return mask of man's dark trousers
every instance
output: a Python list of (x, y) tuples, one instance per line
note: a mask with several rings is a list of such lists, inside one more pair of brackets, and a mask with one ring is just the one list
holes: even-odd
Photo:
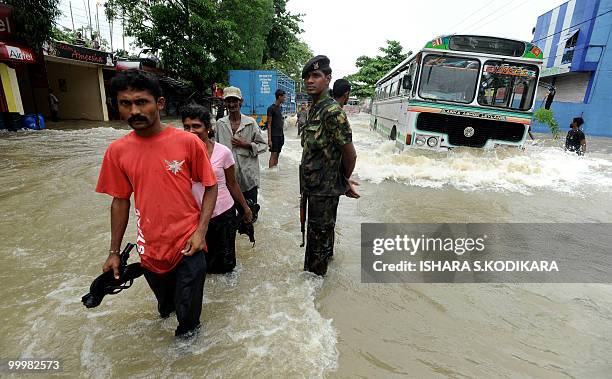
[(190, 256), (184, 256), (178, 264), (172, 271), (162, 274), (155, 273), (145, 270), (144, 275), (150, 287), (153, 291), (158, 301), (158, 309), (161, 317), (168, 317), (172, 311), (176, 311), (177, 319), (179, 324), (175, 332), (176, 336), (183, 335), (196, 329), (200, 326), (200, 318), (202, 307), (203, 293), (206, 271), (206, 262), (203, 250), (199, 251)]

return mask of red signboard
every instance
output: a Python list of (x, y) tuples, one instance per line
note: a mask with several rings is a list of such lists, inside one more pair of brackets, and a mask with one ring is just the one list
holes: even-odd
[(11, 61), (15, 62), (28, 63), (33, 63), (36, 61), (34, 53), (30, 49), (14, 45), (11, 45), (0, 42), (0, 60)]
[(114, 66), (113, 58), (111, 53), (102, 51), (56, 41), (52, 41), (43, 48), (46, 55), (69, 59), (101, 65)]
[(0, 3), (0, 38), (5, 38), (9, 36), (13, 33), (14, 28), (14, 24), (12, 22), (11, 15), (12, 11), (12, 7)]

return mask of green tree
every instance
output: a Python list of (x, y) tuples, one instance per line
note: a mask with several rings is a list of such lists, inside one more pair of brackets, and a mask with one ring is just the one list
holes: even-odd
[(269, 58), (266, 63), (262, 67), (262, 69), (271, 70), (278, 70), (289, 76), (293, 80), (294, 80), (298, 89), (301, 82), (301, 71), (304, 65), (313, 55), (313, 54), (308, 45), (304, 42), (300, 40), (295, 40), (297, 41), (289, 45), (285, 54), (277, 60), (273, 58)]
[(4, 3), (13, 6), (12, 16), (16, 26), (15, 35), (18, 40), (38, 51), (49, 38), (56, 19), (61, 13), (58, 8), (59, 0), (5, 0)]
[[(66, 27), (62, 27), (61, 29), (54, 25), (50, 34), (50, 38), (54, 39), (54, 40), (66, 42), (72, 44), (76, 43), (76, 34), (80, 30), (74, 31)], [(110, 50), (108, 42), (106, 39), (97, 36), (97, 32), (93, 32), (94, 39), (98, 39), (100, 45), (99, 49), (106, 51)], [(94, 41), (86, 38), (83, 38), (86, 47), (90, 48), (94, 48)], [(86, 33), (82, 33), (82, 35), (86, 35)]]
[(362, 56), (358, 57), (355, 64), (358, 69), (357, 73), (347, 76), (352, 88), (351, 94), (361, 98), (372, 97), (375, 89), (375, 83), (387, 72), (407, 58), (413, 52), (402, 53), (403, 49), (401, 45), (398, 41), (391, 40), (387, 40), (387, 46), (378, 48), (385, 55), (379, 55), (374, 57)]
[(283, 61), (287, 54), (293, 54), (302, 47), (303, 43), (296, 37), (303, 32), (299, 25), (302, 20), (302, 14), (291, 14), (286, 8), (287, 0), (273, 0), (274, 12), (274, 16), (272, 20), (271, 27), (266, 38), (266, 50), (264, 56), (264, 63), (271, 59), (277, 61)]
[(533, 117), (534, 120), (540, 123), (548, 126), (555, 140), (560, 137), (560, 131), (558, 127), (558, 123), (554, 116), (553, 111), (544, 108), (540, 108), (534, 112)]
[(196, 88), (203, 91), (213, 82), (225, 82), (229, 69), (257, 69), (261, 66), (267, 47), (267, 36), (273, 26), (274, 12), (274, 0), (109, 0), (106, 4), (107, 17), (114, 19), (126, 18), (126, 35), (135, 37), (137, 46), (151, 48), (158, 53), (166, 69), (193, 83)]

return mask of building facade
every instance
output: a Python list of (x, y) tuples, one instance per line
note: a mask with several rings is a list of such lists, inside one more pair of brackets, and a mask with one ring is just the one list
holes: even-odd
[[(612, 0), (571, 0), (538, 17), (532, 42), (543, 49), (544, 61), (541, 74), (541, 81), (553, 85), (556, 91), (551, 108), (559, 124), (561, 130), (567, 130), (573, 117), (583, 116), (585, 123), (583, 127), (587, 135), (612, 136), (612, 114), (609, 109), (612, 102)], [(540, 108), (548, 91), (540, 86), (536, 108)], [(533, 129), (538, 132), (548, 132), (547, 126), (535, 124)]]

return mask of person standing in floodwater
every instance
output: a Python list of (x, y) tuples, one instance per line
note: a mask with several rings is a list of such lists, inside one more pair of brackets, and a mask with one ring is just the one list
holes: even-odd
[[(96, 192), (108, 194), (113, 197), (111, 208), (111, 240), (108, 258), (103, 266), (103, 272), (113, 270), (115, 278), (119, 278), (120, 248), (129, 219), (130, 197), (134, 194), (137, 231), (137, 247), (146, 280), (157, 298), (159, 315), (165, 319), (175, 310), (178, 324), (174, 335), (182, 337), (190, 336), (199, 328), (206, 268), (204, 240), (217, 196), (217, 183), (204, 144), (194, 135), (160, 123), (160, 113), (165, 104), (157, 78), (145, 72), (131, 70), (119, 73), (111, 81), (111, 95), (116, 98), (121, 119), (126, 120), (133, 130), (123, 137), (112, 142), (105, 153), (97, 185)], [(200, 210), (192, 192), (192, 182), (202, 182), (205, 189)]]
[[(219, 143), (215, 143), (210, 114), (202, 105), (191, 104), (181, 109), (181, 116), (184, 130), (194, 134), (204, 142), (218, 183), (218, 193), (216, 203), (206, 236), (207, 251), (205, 255), (207, 263), (207, 272), (212, 273), (224, 273), (231, 272), (236, 266), (235, 242), (237, 230), (235, 226), (236, 210), (236, 204), (242, 208), (243, 222), (248, 223), (252, 222), (252, 212), (241, 192), (235, 177), (235, 169), (233, 156), (230, 149)], [(196, 201), (200, 201), (205, 190), (201, 183), (197, 182), (192, 184), (192, 191), (195, 197)]]
[(320, 55), (308, 61), (304, 67), (302, 73), (307, 93), (312, 97), (312, 106), (309, 111), (307, 122), (303, 129), (301, 142), (303, 151), (300, 167), (300, 191), (303, 198), (302, 203), (307, 209), (307, 237), (304, 264), (304, 270), (320, 275), (326, 275), (329, 262), (333, 255), (335, 226), (339, 196), (344, 195), (353, 198), (361, 197), (355, 190), (356, 182), (350, 179), (354, 169), (357, 155), (352, 142), (352, 132), (346, 115), (338, 103), (329, 96), (329, 87), (332, 71), (329, 65), (330, 61), (326, 56)]
[[(262, 135), (259, 127), (254, 119), (245, 115), (241, 114), (240, 109), (243, 101), (240, 88), (234, 87), (226, 87), (223, 91), (223, 98), (229, 114), (217, 121), (216, 130), (216, 135), (217, 141), (232, 150), (234, 157), (236, 169), (236, 177), (241, 190), (245, 198), (255, 204), (257, 203), (258, 191), (260, 183), (260, 169), (258, 156), (262, 153), (266, 151), (267, 144)], [(253, 215), (253, 222), (258, 216)]]
[(351, 86), (347, 79), (339, 79), (334, 82), (332, 91), (332, 95), (334, 99), (340, 106), (340, 107), (344, 107), (348, 102), (350, 95), (351, 90)]
[(571, 130), (569, 130), (566, 137), (565, 150), (574, 152), (579, 155), (584, 155), (586, 152), (586, 140), (585, 135), (580, 128), (584, 122), (583, 117), (575, 117), (570, 125)]
[(267, 133), (268, 137), (268, 144), (270, 153), (269, 164), (269, 168), (272, 168), (278, 165), (278, 161), (280, 153), (284, 144), (284, 120), (281, 107), (286, 99), (285, 91), (281, 89), (277, 89), (275, 93), (275, 102), (267, 108), (267, 119), (268, 129)]

